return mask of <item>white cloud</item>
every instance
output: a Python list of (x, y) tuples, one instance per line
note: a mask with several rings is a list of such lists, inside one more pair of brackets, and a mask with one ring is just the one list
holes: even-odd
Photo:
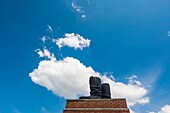
[(170, 105), (167, 105), (163, 106), (159, 112), (157, 113), (170, 113)]
[(130, 113), (136, 113), (130, 108), (129, 107)]
[(51, 113), (44, 107), (41, 108), (41, 113)]
[(139, 104), (146, 104), (150, 102), (149, 97), (146, 97), (142, 98), (139, 100), (138, 101)]
[(170, 31), (168, 31), (168, 36), (170, 36)]
[(164, 66), (164, 65), (159, 63), (155, 63), (150, 66), (146, 67), (142, 73), (139, 74), (142, 75), (144, 77), (143, 84), (145, 84), (145, 86), (149, 87), (151, 90), (152, 87), (160, 78), (161, 77), (165, 67)]
[(94, 71), (91, 67), (87, 67), (83, 65), (80, 61), (71, 57), (67, 57), (60, 61), (55, 61), (45, 60), (40, 62), (38, 68), (39, 69), (36, 69), (31, 73), (28, 75), (31, 77), (32, 81), (47, 88), (48, 90), (52, 90), (53, 92), (54, 93), (62, 97), (67, 98), (78, 98), (76, 97), (80, 94), (83, 94), (88, 95), (89, 90), (88, 87), (88, 80), (90, 76), (99, 76), (98, 73), (94, 72)]
[(44, 44), (46, 40), (46, 37), (44, 35), (41, 39)]
[(83, 18), (84, 18), (87, 16), (85, 15), (80, 16)]
[(74, 1), (76, 0), (72, 1), (71, 5), (74, 10), (80, 14), (82, 14), (81, 17), (84, 18), (86, 17), (85, 12), (82, 7), (78, 5), (76, 1)]
[(46, 109), (47, 108), (43, 107), (42, 106), (41, 111), (45, 111)]
[[(170, 113), (170, 105), (166, 105), (164, 106), (163, 106), (159, 112), (157, 112), (158, 113)], [(156, 113), (156, 112), (148, 112), (151, 113)]]
[[(51, 60), (44, 60), (40, 62), (38, 68), (33, 71), (29, 75), (34, 83), (38, 84), (45, 87), (49, 90), (50, 90), (55, 94), (62, 97), (67, 98), (78, 98), (78, 96), (83, 94), (85, 95), (89, 95), (89, 77), (92, 76), (97, 76), (101, 78), (103, 82), (106, 82), (110, 84), (112, 97), (116, 98), (126, 98), (128, 102), (128, 105), (132, 106), (136, 104), (139, 100), (143, 101), (140, 99), (144, 98), (147, 93), (147, 91), (144, 87), (136, 85), (137, 84), (129, 84), (131, 83), (126, 84), (119, 82), (117, 82), (112, 79), (111, 79), (104, 75), (103, 76), (99, 73), (94, 71), (92, 67), (87, 67), (83, 64), (77, 59), (71, 57), (67, 57), (62, 60), (57, 61)], [(39, 52), (40, 56), (44, 56), (45, 52), (43, 53)]]
[(49, 38), (50, 40), (49, 36), (43, 36), (41, 39), (41, 40), (44, 44)]
[(105, 76), (101, 76), (101, 77), (104, 83), (105, 82), (106, 82), (110, 84), (111, 85), (112, 97), (117, 97), (117, 98), (121, 97), (125, 97), (127, 99), (129, 107), (130, 106), (131, 106), (135, 105), (138, 101), (139, 100), (143, 98), (147, 93), (147, 91), (144, 87), (133, 84), (127, 83), (129, 84), (126, 84), (119, 82), (114, 81)]
[[(33, 72), (29, 73), (29, 75), (34, 83), (38, 84), (46, 88), (51, 91), (55, 94), (62, 97), (72, 99), (78, 98), (81, 95), (89, 95), (89, 80), (90, 76), (96, 76), (101, 78), (102, 82), (106, 82), (110, 84), (111, 92), (111, 96), (115, 98), (126, 98), (129, 106), (134, 106), (136, 103), (143, 104), (149, 103), (149, 97), (146, 97), (146, 96), (148, 92), (137, 79), (137, 75), (132, 75), (132, 76), (128, 78), (128, 83), (126, 84), (121, 82), (117, 82), (114, 76), (110, 73), (110, 75), (106, 74), (102, 75), (98, 72), (94, 71), (92, 67), (88, 67), (83, 64), (79, 60), (72, 57), (67, 57), (61, 60), (57, 60), (54, 54), (49, 51), (49, 50), (45, 48), (42, 50), (38, 49), (34, 51), (40, 56), (38, 57), (44, 57), (48, 59), (46, 60), (40, 61), (38, 68), (33, 70)], [(89, 47), (90, 45), (90, 40), (84, 38), (78, 34), (71, 33), (71, 34), (66, 33), (64, 38), (54, 39), (53, 40), (58, 46), (60, 48), (64, 46), (73, 47), (71, 48), (77, 49), (81, 49), (81, 50), (85, 47)]]
[(75, 1), (73, 1), (71, 5), (72, 5), (72, 9), (73, 7), (77, 12), (81, 12), (81, 7), (77, 5)]
[(83, 38), (83, 37), (78, 34), (70, 33), (72, 34), (66, 33), (64, 38), (54, 39), (53, 38), (53, 43), (54, 41), (59, 48), (60, 48), (64, 46), (73, 47), (71, 48), (77, 49), (78, 49), (78, 48), (82, 50), (84, 47), (89, 47), (90, 45), (90, 40), (88, 39)]
[(132, 75), (132, 76), (127, 79), (129, 79), (129, 83), (132, 84), (134, 84), (138, 86), (141, 86), (141, 82), (137, 80), (136, 81), (137, 77), (136, 75)]
[(47, 27), (47, 31), (53, 33), (53, 30), (51, 26), (49, 25), (47, 25), (48, 29)]
[(50, 51), (44, 48), (42, 52), (40, 49), (36, 49), (35, 51), (35, 53), (36, 51), (40, 58), (41, 57), (46, 57), (51, 60), (54, 61), (56, 61), (56, 59), (53, 53), (50, 53)]

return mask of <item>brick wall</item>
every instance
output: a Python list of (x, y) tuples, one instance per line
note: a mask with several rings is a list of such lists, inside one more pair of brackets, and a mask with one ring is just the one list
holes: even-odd
[(118, 110), (120, 111), (116, 110), (89, 110), (85, 111), (85, 110), (74, 111), (70, 111), (67, 110), (63, 112), (66, 113), (131, 113), (129, 111), (125, 110), (120, 110), (122, 111)]
[(127, 109), (126, 99), (78, 99), (76, 100), (67, 100), (66, 106), (64, 110), (64, 113), (130, 113), (128, 107)]

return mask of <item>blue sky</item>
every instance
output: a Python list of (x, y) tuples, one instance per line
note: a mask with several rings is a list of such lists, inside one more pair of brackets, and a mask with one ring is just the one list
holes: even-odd
[[(94, 72), (93, 74), (100, 73), (101, 76), (106, 74), (109, 79), (110, 74), (114, 76), (116, 83), (119, 82), (128, 86), (128, 78), (135, 74), (142, 85), (137, 87), (147, 89), (147, 93), (142, 95), (141, 98), (148, 97), (150, 101), (144, 104), (136, 103), (130, 107), (136, 113), (145, 113), (149, 112), (162, 113), (170, 113), (161, 111), (163, 107), (170, 104), (170, 90), (169, 92), (170, 82), (169, 78), (170, 72), (170, 51), (170, 36), (167, 35), (170, 30), (170, 16), (169, 7), (170, 1), (166, 0), (159, 1), (149, 0), (131, 0), (127, 1), (119, 0), (65, 0), (33, 0), (25, 1), (19, 0), (15, 1), (5, 0), (0, 0), (0, 46), (1, 50), (0, 59), (0, 67), (1, 71), (0, 78), (0, 113), (60, 113), (64, 109), (65, 103), (65, 98), (69, 95), (58, 94), (58, 89), (48, 91), (46, 86), (40, 87), (41, 83), (34, 84), (36, 83), (28, 75), (38, 68), (40, 61), (50, 60), (46, 57), (42, 58), (34, 51), (39, 48), (42, 53), (43, 49), (47, 49), (54, 54), (57, 60), (63, 61), (67, 57), (74, 58), (69, 60), (74, 61), (78, 60), (78, 65), (82, 66), (83, 70), (91, 66)], [(90, 46), (82, 49), (65, 46), (59, 49), (59, 48), (51, 39), (65, 38), (65, 33), (73, 33), (78, 34), (84, 38), (90, 40)], [(44, 36), (49, 37), (44, 44), (41, 39)], [(83, 66), (79, 64), (80, 61), (83, 65)], [(52, 32), (49, 30), (51, 26)], [(62, 86), (62, 90), (66, 90)]]

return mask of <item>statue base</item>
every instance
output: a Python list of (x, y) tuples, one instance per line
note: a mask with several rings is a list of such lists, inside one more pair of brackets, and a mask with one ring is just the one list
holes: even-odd
[(66, 103), (66, 106), (63, 112), (66, 113), (130, 113), (129, 108), (127, 106), (126, 99), (124, 98), (118, 98), (116, 99), (68, 99)]

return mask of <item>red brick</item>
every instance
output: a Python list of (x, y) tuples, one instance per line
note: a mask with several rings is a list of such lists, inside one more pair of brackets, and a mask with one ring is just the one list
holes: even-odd
[(129, 109), (127, 108), (126, 99), (78, 99), (76, 100), (67, 100), (66, 107), (64, 111), (64, 113), (130, 113)]

